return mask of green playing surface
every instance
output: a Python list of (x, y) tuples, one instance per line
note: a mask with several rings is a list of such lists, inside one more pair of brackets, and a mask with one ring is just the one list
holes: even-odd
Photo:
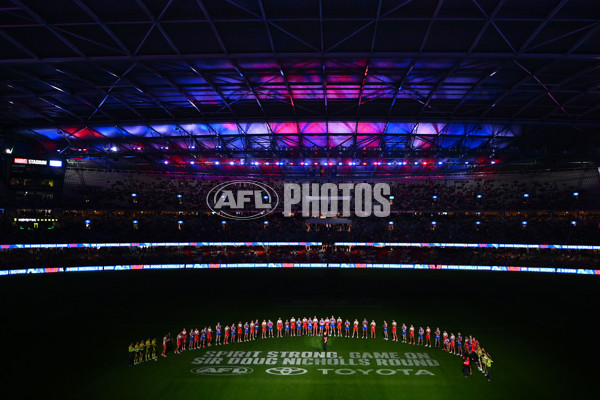
[[(578, 393), (593, 393), (592, 372), (586, 369), (590, 354), (556, 343), (567, 340), (566, 332), (576, 333), (574, 327), (584, 325), (598, 307), (596, 277), (547, 277), (502, 273), (450, 273), (439, 271), (292, 271), (243, 270), (219, 271), (85, 273), (4, 279), (0, 284), (9, 334), (20, 341), (8, 347), (9, 380), (25, 395), (30, 393), (48, 397), (99, 399), (276, 399), (337, 398), (452, 399), (476, 398), (495, 399), (563, 399), (576, 389)], [(127, 349), (129, 342), (156, 336), (160, 353), (163, 334), (170, 331), (175, 336), (179, 330), (241, 321), (313, 316), (324, 317), (334, 315), (343, 319), (378, 321), (377, 339), (329, 338), (328, 355), (323, 353), (321, 337), (297, 337), (266, 339), (187, 351), (128, 368)], [(436, 349), (383, 340), (382, 320), (392, 321), (430, 327), (477, 337), (494, 359), (491, 383), (474, 367), (472, 377), (463, 378), (461, 358)], [(42, 338), (30, 347), (29, 339), (38, 337), (38, 331)]]

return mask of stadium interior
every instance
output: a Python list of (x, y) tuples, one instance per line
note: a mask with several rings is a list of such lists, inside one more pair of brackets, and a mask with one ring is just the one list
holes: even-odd
[[(342, 311), (381, 313), (389, 311), (477, 330), (506, 355), (504, 389), (460, 386), (449, 396), (446, 381), (428, 392), (409, 381), (376, 389), (369, 380), (356, 391), (370, 398), (395, 398), (401, 387), (411, 386), (406, 395), (436, 398), (564, 398), (574, 386), (590, 391), (589, 354), (548, 361), (541, 355), (545, 346), (570, 347), (570, 341), (593, 341), (588, 324), (599, 308), (600, 235), (600, 7), (591, 0), (299, 0), (291, 2), (268, 0), (60, 0), (48, 1), (0, 0), (0, 290), (9, 325), (24, 335), (46, 328), (52, 340), (69, 342), (99, 360), (96, 381), (79, 368), (88, 356), (67, 357), (57, 345), (39, 355), (47, 369), (57, 357), (56, 369), (41, 380), (66, 398), (137, 398), (135, 391), (110, 374), (125, 374), (102, 348), (124, 346), (142, 329), (158, 336), (201, 318), (252, 314), (244, 305), (248, 288), (257, 294), (245, 306), (290, 315), (284, 305), (311, 298), (313, 308), (329, 316), (332, 305), (344, 304)], [(359, 215), (358, 194), (349, 195), (350, 212), (284, 211), (288, 185), (389, 185), (389, 216)], [(210, 199), (216, 187), (229, 184), (247, 189), (256, 184), (270, 188), (278, 204), (265, 215), (244, 207), (229, 215), (216, 210)], [(172, 398), (243, 396), (244, 390), (209, 381), (190, 383)], [(501, 343), (519, 327), (519, 347), (552, 332), (531, 350), (537, 359), (534, 382), (524, 390), (525, 351)], [(101, 339), (71, 338), (73, 329), (110, 336), (104, 347), (95, 345)], [(137, 395), (157, 399), (166, 387), (150, 385)], [(142, 374), (128, 376), (138, 386), (165, 372)], [(28, 363), (13, 352), (15, 380)], [(213, 297), (172, 311), (189, 297)], [(313, 286), (320, 281), (332, 286), (329, 295)], [(567, 364), (571, 370), (566, 378), (556, 371)], [(66, 375), (83, 382), (72, 389)], [(127, 316), (141, 310), (145, 322)], [(244, 382), (260, 391), (265, 383)], [(497, 371), (504, 358), (496, 350)], [(346, 389), (340, 389), (339, 398), (349, 398)], [(227, 302), (217, 299), (232, 290)]]

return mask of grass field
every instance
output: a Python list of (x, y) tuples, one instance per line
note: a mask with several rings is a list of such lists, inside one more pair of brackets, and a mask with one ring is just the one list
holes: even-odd
[[(33, 395), (54, 398), (105, 399), (222, 399), (391, 398), (458, 399), (471, 398), (502, 399), (561, 399), (571, 395), (576, 388), (582, 399), (597, 392), (593, 384), (594, 371), (588, 369), (597, 352), (576, 346), (591, 341), (589, 328), (598, 314), (598, 277), (544, 276), (524, 274), (439, 271), (295, 270), (204, 270), (200, 271), (140, 271), (105, 273), (76, 273), (51, 276), (21, 276), (2, 279), (0, 283), (5, 324), (6, 346), (7, 382), (18, 388), (23, 398)], [(321, 352), (320, 337), (268, 339), (183, 352), (130, 368), (126, 365), (128, 343), (151, 336), (160, 340), (167, 330), (175, 335), (178, 330), (240, 321), (310, 316), (329, 316), (333, 314), (344, 319), (375, 319), (379, 324), (377, 340), (331, 338), (327, 349), (346, 364), (357, 354), (387, 353), (404, 360), (419, 352), (440, 364), (433, 366), (378, 366), (375, 359), (367, 359), (370, 365), (331, 366), (296, 365), (307, 372), (295, 376), (269, 375), (266, 369), (283, 367), (283, 357), (278, 357), (275, 365), (244, 365), (254, 371), (241, 375), (202, 375), (191, 371), (204, 366), (193, 363), (209, 351), (233, 351), (256, 352), (256, 358), (267, 358), (269, 352)], [(440, 328), (444, 331), (475, 335), (494, 358), (493, 378), (490, 383), (477, 370), (466, 380), (462, 375), (460, 358), (441, 351), (382, 340), (382, 320)], [(224, 356), (218, 367), (228, 366), (229, 357)], [(416, 376), (418, 370), (429, 371)]]

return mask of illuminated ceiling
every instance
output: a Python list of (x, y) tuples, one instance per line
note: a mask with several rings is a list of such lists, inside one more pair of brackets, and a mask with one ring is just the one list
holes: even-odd
[(123, 154), (137, 147), (164, 150), (170, 138), (172, 148), (203, 151), (224, 149), (242, 151), (321, 148), (361, 148), (448, 149), (498, 148), (522, 126), (563, 127), (570, 134), (575, 129), (596, 129), (600, 124), (600, 8), (585, 0), (445, 0), (314, 1), (238, 0), (66, 0), (44, 1), (0, 0), (0, 127), (9, 132), (26, 133), (54, 143), (65, 156), (81, 146), (100, 150), (115, 147)]

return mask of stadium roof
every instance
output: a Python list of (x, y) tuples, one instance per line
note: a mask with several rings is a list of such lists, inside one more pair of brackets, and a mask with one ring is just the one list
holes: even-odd
[[(348, 134), (327, 129), (332, 126), (354, 125), (354, 144), (365, 122), (377, 127), (376, 135), (388, 133), (388, 124), (442, 124), (436, 135), (445, 134), (443, 127), (465, 124), (461, 131), (472, 134), (472, 126), (500, 126), (499, 132), (519, 125), (562, 126), (567, 129), (596, 129), (600, 124), (600, 9), (586, 0), (417, 0), (339, 1), (319, 0), (286, 2), (271, 0), (66, 0), (44, 1), (0, 0), (0, 125), (5, 131), (27, 132), (47, 140), (97, 139), (100, 148), (114, 145), (102, 133), (116, 129), (123, 141), (132, 136), (127, 127), (141, 126), (163, 138), (155, 126), (171, 126), (184, 137), (202, 136), (184, 128), (193, 124), (211, 132), (212, 124), (233, 126), (241, 137), (249, 136), (244, 126), (264, 127), (273, 145), (277, 143), (275, 124), (293, 125), (296, 135), (312, 123), (322, 124), (322, 135)], [(87, 132), (82, 139), (74, 132)], [(252, 139), (240, 146), (252, 146)]]

